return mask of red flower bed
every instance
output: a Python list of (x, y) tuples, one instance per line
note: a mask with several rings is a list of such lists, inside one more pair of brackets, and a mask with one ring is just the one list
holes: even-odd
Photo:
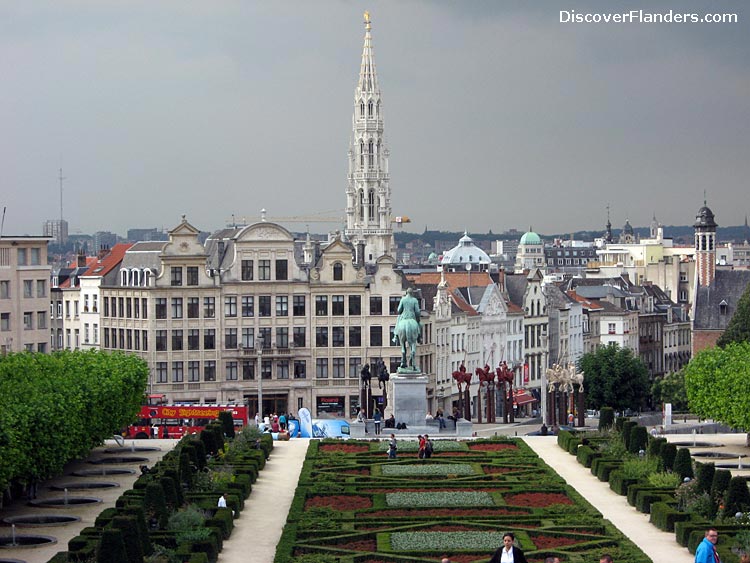
[(584, 540), (565, 537), (540, 535), (536, 536), (533, 536), (532, 539), (537, 549), (559, 548), (560, 547), (572, 545), (579, 543)]
[(305, 503), (305, 508), (327, 507), (342, 511), (358, 510), (372, 507), (372, 502), (369, 497), (342, 495), (335, 495), (323, 496), (319, 495), (308, 498)]
[(513, 451), (517, 451), (518, 447), (514, 444), (502, 443), (478, 443), (474, 444), (469, 444), (469, 450), (474, 451), (483, 451), (494, 452), (506, 450)]
[(513, 468), (494, 466), (483, 466), (483, 470), (485, 474), (504, 474), (513, 471)]
[(339, 472), (344, 474), (359, 475), (368, 475), (370, 474), (370, 470), (366, 468), (362, 468), (358, 469), (350, 469), (339, 471)]
[(369, 446), (365, 445), (334, 444), (322, 444), (319, 449), (324, 452), (332, 452), (355, 453), (363, 453), (369, 451)]
[(450, 508), (432, 509), (388, 509), (365, 513), (358, 516), (361, 518), (379, 518), (402, 517), (474, 517), (506, 515), (527, 515), (529, 511), (509, 510), (498, 507), (489, 509), (454, 509)]
[(377, 550), (377, 544), (375, 539), (367, 538), (369, 539), (356, 540), (344, 543), (338, 543), (334, 546), (341, 549), (346, 549), (354, 551), (366, 551), (373, 552)]
[[(437, 488), (415, 488), (400, 487), (396, 488), (363, 489), (361, 492), (373, 494), (399, 493), (406, 492), (429, 493), (440, 492), (457, 492), (465, 491), (466, 487)], [(507, 488), (499, 487), (472, 487), (470, 491), (478, 491), (492, 493), (507, 491)]]
[(540, 508), (547, 507), (556, 504), (572, 505), (574, 503), (563, 493), (522, 493), (504, 496), (508, 505)]

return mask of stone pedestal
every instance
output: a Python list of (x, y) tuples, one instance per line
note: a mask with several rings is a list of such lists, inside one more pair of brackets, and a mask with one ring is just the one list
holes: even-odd
[(472, 437), (473, 430), (473, 426), (472, 422), (465, 420), (461, 419), (456, 422), (456, 437)]
[(366, 438), (366, 423), (354, 421), (349, 424), (350, 430), (350, 438)]
[(425, 418), (427, 411), (426, 389), (428, 378), (424, 375), (393, 375), (390, 377), (391, 391), (389, 398), (389, 402), (392, 407), (394, 416), (397, 423), (405, 423), (408, 429), (425, 426)]

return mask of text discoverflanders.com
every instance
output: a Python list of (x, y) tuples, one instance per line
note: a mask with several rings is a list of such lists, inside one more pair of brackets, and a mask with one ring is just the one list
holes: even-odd
[(608, 13), (580, 13), (573, 10), (560, 10), (560, 23), (738, 23), (738, 17), (736, 13), (717, 14), (711, 13), (704, 14), (686, 13), (677, 13), (672, 10), (662, 13), (645, 12), (641, 10), (632, 10), (628, 12)]

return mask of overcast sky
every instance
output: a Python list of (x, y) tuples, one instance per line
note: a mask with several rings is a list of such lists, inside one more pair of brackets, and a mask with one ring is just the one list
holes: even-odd
[[(750, 10), (746, 1), (431, 1), (313, 1), (5, 0), (0, 3), (0, 205), (7, 208), (4, 234), (41, 234), (43, 220), (60, 218), (59, 167), (64, 174), (64, 213), (72, 233), (176, 226), (184, 213), (194, 226), (209, 231), (223, 227), (231, 217), (256, 217), (265, 207), (270, 217), (323, 215), (343, 218), (352, 112), (364, 33), (362, 11), (371, 11), (374, 52), (383, 97), (386, 138), (389, 147), (393, 213), (412, 218), (409, 230), (440, 229), (499, 232), (511, 228), (549, 233), (604, 228), (608, 204), (613, 225), (648, 226), (653, 214), (665, 225), (691, 224), (707, 190), (707, 200), (721, 226), (742, 224), (750, 210)], [(615, 13), (634, 9), (656, 12), (737, 13), (739, 24), (606, 24), (560, 23), (560, 11)]]

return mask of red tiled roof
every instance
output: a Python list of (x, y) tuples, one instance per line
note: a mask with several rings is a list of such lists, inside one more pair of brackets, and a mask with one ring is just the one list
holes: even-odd
[(571, 290), (566, 292), (567, 295), (578, 302), (587, 307), (591, 309), (603, 309), (604, 307), (599, 303), (595, 301), (590, 300), (578, 295), (574, 290)]
[(118, 243), (110, 249), (109, 253), (100, 260), (96, 260), (82, 276), (104, 276), (121, 263), (127, 250), (134, 245), (131, 243)]

